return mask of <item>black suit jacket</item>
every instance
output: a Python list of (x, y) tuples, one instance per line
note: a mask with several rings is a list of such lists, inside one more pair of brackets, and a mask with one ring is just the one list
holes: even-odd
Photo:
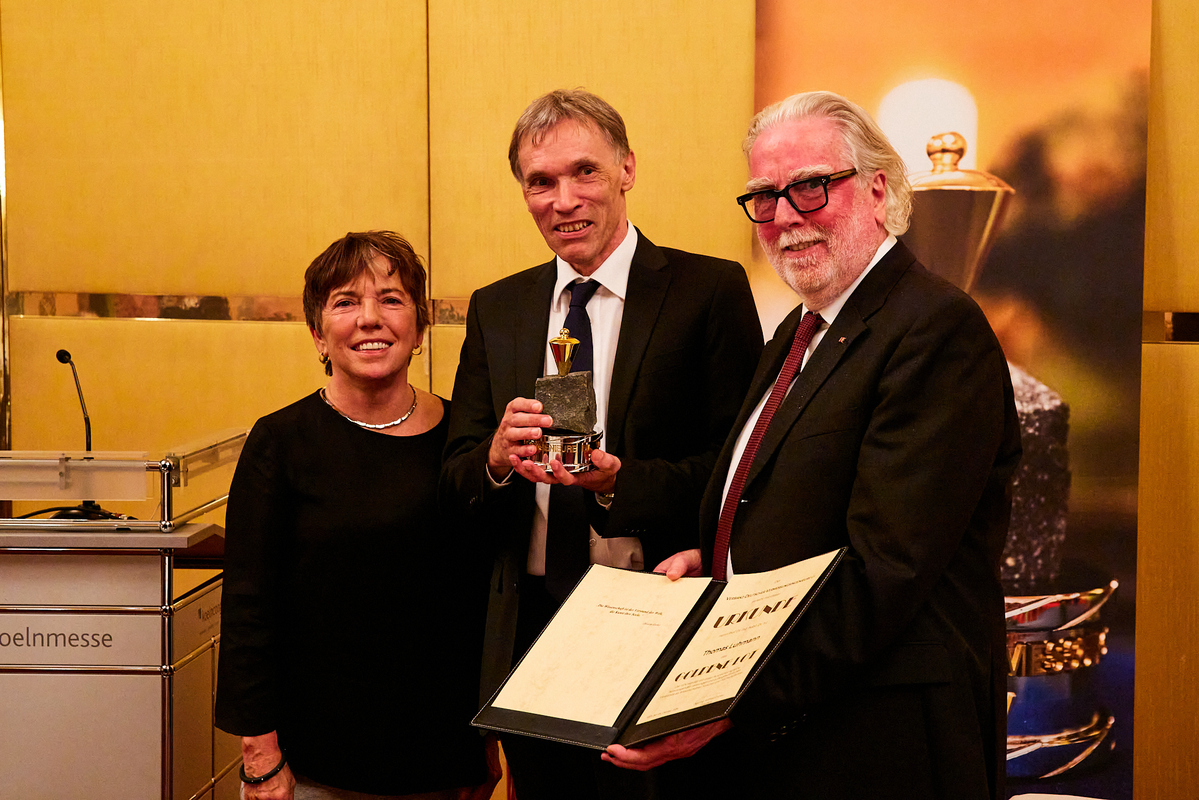
[[(698, 506), (713, 465), (740, 406), (762, 347), (761, 328), (744, 269), (737, 263), (655, 246), (641, 232), (631, 265), (608, 402), (605, 448), (622, 459), (613, 502), (602, 527), (606, 537), (639, 537), (649, 569), (679, 550), (698, 546)], [(482, 694), (487, 698), (510, 669), (515, 628), (516, 596), (525, 565), (535, 505), (534, 486), (523, 479), (497, 490), (486, 475), (487, 450), (507, 404), (515, 397), (533, 397), (535, 380), (543, 375), (551, 297), (557, 274), (554, 260), (481, 288), (471, 297), (466, 333), (455, 383), (442, 487), (443, 506), (486, 528), (497, 549), (489, 607)]]
[[(967, 295), (926, 271), (901, 242), (889, 251), (855, 289), (793, 385), (761, 443), (736, 514), (730, 543), (735, 572), (768, 570), (845, 545), (848, 555), (789, 638), (733, 710), (734, 738), (767, 734), (776, 740), (761, 764), (736, 772), (749, 796), (996, 798), (1002, 785), (1005, 681), (1003, 599), (997, 573), (1010, 513), (1008, 483), (1020, 455), (1019, 429), (1006, 360), (983, 314)], [(701, 510), (704, 564), (710, 569), (717, 519), (736, 434), (778, 374), (801, 316), (800, 307), (783, 322), (765, 351), (729, 441), (719, 458)]]

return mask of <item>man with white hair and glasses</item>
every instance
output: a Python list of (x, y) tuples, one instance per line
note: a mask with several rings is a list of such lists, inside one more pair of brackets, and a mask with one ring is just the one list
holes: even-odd
[(1006, 661), (999, 563), (1010, 515), (1009, 481), (1020, 456), (1019, 430), (1007, 363), (987, 320), (969, 296), (925, 270), (897, 237), (906, 230), (912, 199), (901, 160), (867, 112), (836, 94), (815, 92), (793, 96), (758, 113), (745, 143), (750, 179), (739, 201), (772, 264), (801, 301), (767, 344), (747, 398), (717, 463), (701, 507), (701, 548), (680, 552), (658, 567), (673, 577), (761, 572), (845, 546), (846, 557), (726, 719), (631, 749), (612, 745), (603, 757), (619, 765), (639, 770), (682, 758), (670, 767), (683, 797), (1002, 799), (1004, 768)]

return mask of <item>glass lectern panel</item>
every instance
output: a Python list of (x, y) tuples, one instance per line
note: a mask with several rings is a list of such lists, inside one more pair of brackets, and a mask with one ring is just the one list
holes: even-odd
[(0, 500), (33, 500), (75, 502), (80, 498), (104, 500), (145, 500), (150, 498), (151, 485), (147, 477), (147, 452), (21, 451), (0, 451)]

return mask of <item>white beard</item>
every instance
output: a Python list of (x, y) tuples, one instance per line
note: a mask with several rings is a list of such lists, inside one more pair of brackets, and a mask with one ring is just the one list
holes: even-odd
[[(777, 273), (803, 300), (806, 306), (818, 310), (834, 299), (853, 283), (869, 263), (877, 249), (870, 218), (856, 203), (843, 222), (835, 227), (810, 223), (802, 228), (785, 230), (771, 243), (758, 237), (768, 258)], [(786, 248), (804, 244), (824, 242), (828, 252), (821, 252), (816, 248), (810, 248), (806, 251), (788, 252)]]

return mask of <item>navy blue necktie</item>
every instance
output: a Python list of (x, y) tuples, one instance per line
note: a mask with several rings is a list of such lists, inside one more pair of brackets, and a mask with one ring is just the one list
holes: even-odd
[[(545, 575), (547, 592), (559, 602), (563, 601), (586, 570), (590, 562), (590, 525), (587, 518), (586, 493), (581, 487), (555, 484), (550, 487), (547, 529)], [(570, 307), (563, 325), (572, 337), (579, 341), (572, 361), (571, 372), (589, 371), (593, 369), (593, 348), (591, 323), (585, 306), (599, 287), (599, 282), (589, 280), (572, 284)]]
[(600, 286), (598, 282), (589, 280), (575, 283), (570, 286), (571, 296), (570, 306), (563, 325), (569, 332), (571, 336), (579, 341), (572, 363), (571, 372), (579, 372), (593, 370), (593, 348), (591, 324), (586, 308), (588, 302)]

